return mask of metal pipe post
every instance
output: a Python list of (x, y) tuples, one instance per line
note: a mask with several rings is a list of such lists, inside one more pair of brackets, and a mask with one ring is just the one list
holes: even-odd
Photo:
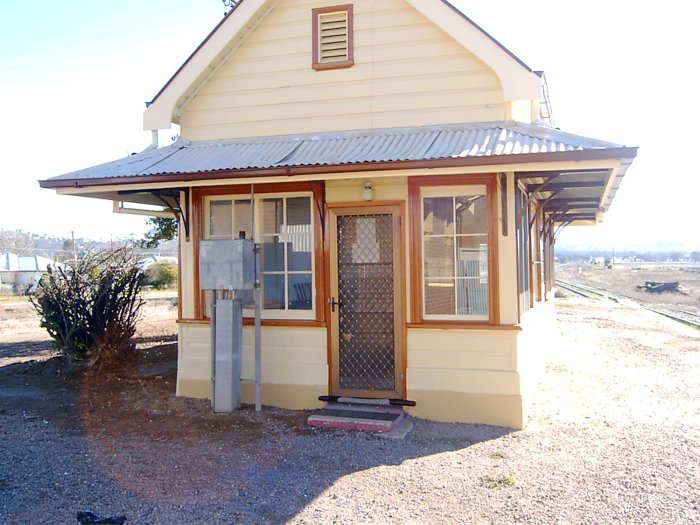
[(254, 288), (255, 310), (255, 323), (254, 327), (255, 349), (255, 411), (261, 412), (261, 298), (260, 275), (260, 244), (256, 242), (254, 247), (255, 259), (255, 281)]

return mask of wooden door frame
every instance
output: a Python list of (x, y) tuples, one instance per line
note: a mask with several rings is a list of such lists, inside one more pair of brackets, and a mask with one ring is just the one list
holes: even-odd
[[(406, 399), (407, 341), (406, 292), (406, 234), (405, 201), (361, 201), (359, 202), (327, 203), (325, 217), (325, 260), (326, 296), (324, 300), (326, 309), (327, 331), (328, 395), (335, 395), (334, 382), (340, 381), (334, 369), (338, 366), (337, 349), (334, 353), (334, 339), (337, 328), (328, 300), (337, 292), (337, 265), (332, 263), (337, 257), (337, 244), (332, 244), (336, 241), (337, 229), (337, 215), (388, 213), (398, 216), (399, 225), (396, 245), (394, 247), (395, 281), (398, 276), (398, 282), (394, 282), (394, 293), (398, 300), (394, 313), (395, 335), (395, 376), (399, 385), (395, 392), (400, 395), (402, 399)], [(389, 391), (377, 391), (373, 396), (371, 391), (356, 392), (363, 397), (385, 397)]]

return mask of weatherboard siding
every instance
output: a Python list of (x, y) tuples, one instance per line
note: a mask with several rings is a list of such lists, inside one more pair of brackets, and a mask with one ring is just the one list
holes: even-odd
[(329, 3), (304, 0), (282, 0), (244, 42), (181, 109), (181, 135), (192, 140), (205, 140), (360, 129), (504, 120), (509, 107), (504, 101), (501, 85), (495, 73), (402, 0), (384, 0), (380, 3), (364, 0), (354, 2), (354, 39), (355, 65), (347, 70), (316, 71), (311, 68), (311, 10)]
[[(262, 381), (264, 386), (263, 403), (280, 407), (298, 409), (313, 408), (319, 405), (318, 396), (328, 393), (327, 338), (325, 328), (283, 327), (266, 327), (262, 330)], [(179, 324), (179, 348), (177, 394), (181, 396), (210, 398), (211, 394), (212, 361), (210, 324), (206, 323), (198, 324)], [(242, 361), (243, 403), (252, 403), (253, 390), (246, 386), (254, 383), (255, 373), (254, 348), (254, 327), (248, 326), (243, 328)]]

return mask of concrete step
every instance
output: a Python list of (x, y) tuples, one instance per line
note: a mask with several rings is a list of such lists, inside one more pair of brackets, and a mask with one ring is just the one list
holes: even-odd
[(316, 411), (308, 417), (307, 422), (310, 426), (368, 431), (373, 432), (389, 432), (398, 426), (404, 417), (404, 412), (400, 407), (368, 405), (330, 404), (322, 409)]

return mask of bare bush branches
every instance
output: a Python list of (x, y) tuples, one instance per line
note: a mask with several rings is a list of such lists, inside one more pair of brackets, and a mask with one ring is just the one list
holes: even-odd
[(145, 277), (128, 249), (120, 248), (115, 250), (90, 253), (80, 258), (74, 266), (66, 269), (52, 269), (41, 280), (32, 303), (41, 317), (41, 322), (54, 340), (55, 346), (61, 350), (70, 363), (83, 361), (91, 365), (126, 360), (133, 354), (134, 346), (130, 340), (135, 332), (140, 309), (143, 304), (140, 293)]

